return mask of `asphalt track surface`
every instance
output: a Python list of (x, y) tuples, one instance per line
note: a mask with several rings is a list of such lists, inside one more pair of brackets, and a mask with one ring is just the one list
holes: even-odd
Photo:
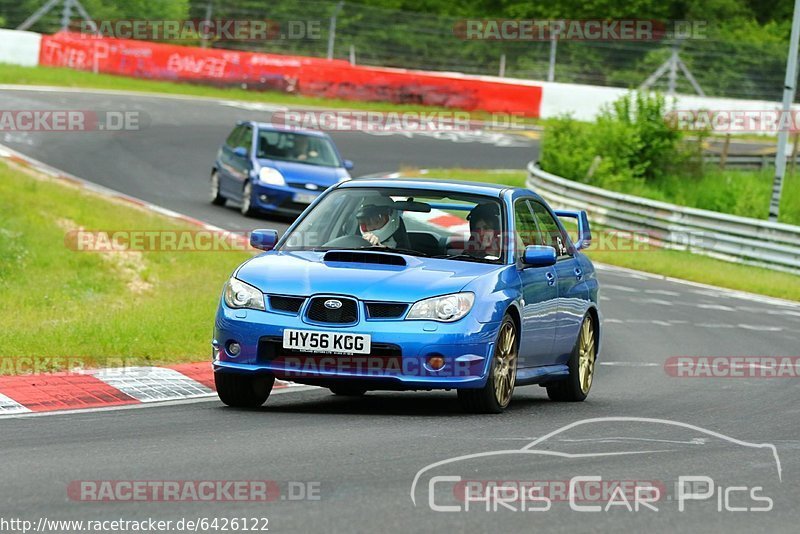
[[(663, 364), (672, 356), (797, 356), (800, 336), (800, 308), (708, 288), (610, 269), (601, 269), (601, 305), (604, 315), (604, 344), (591, 396), (582, 404), (554, 404), (538, 386), (517, 389), (510, 409), (500, 416), (471, 416), (461, 413), (453, 392), (371, 393), (360, 399), (339, 398), (322, 389), (292, 390), (275, 395), (258, 411), (228, 409), (215, 400), (100, 412), (5, 418), (0, 421), (0, 447), (5, 457), (0, 470), (0, 518), (96, 519), (269, 518), (270, 532), (288, 532), (579, 531), (795, 532), (800, 514), (800, 413), (797, 378), (682, 378), (670, 376)], [(254, 116), (245, 110), (214, 104), (153, 98), (3, 91), (4, 108), (99, 109), (132, 106), (154, 117), (147, 131), (119, 134), (43, 134), (5, 137), (4, 144), (73, 174), (230, 229), (281, 224), (242, 218), (235, 210), (206, 206), (207, 172), (216, 147), (236, 119)], [(534, 155), (536, 147), (503, 148), (488, 144), (347, 134), (334, 136), (346, 157), (354, 159), (361, 174), (396, 170), (399, 165), (521, 168)], [(276, 480), (282, 495), (272, 502), (78, 502), (68, 497), (68, 484), (82, 480)], [(663, 490), (655, 511), (642, 505), (637, 512), (620, 505), (599, 513), (574, 511), (556, 490), (574, 477), (594, 475), (606, 481), (649, 481)], [(465, 480), (503, 480), (508, 487), (543, 480), (552, 491), (549, 511), (529, 511), (544, 504), (513, 499), (494, 511), (479, 501), (463, 512), (433, 511), (429, 504), (429, 484), (434, 480), (433, 504), (465, 505), (453, 497), (453, 485), (433, 476), (460, 476)], [(715, 483), (710, 499), (685, 502), (681, 512), (675, 482), (682, 476), (709, 476)], [(293, 501), (288, 498), (288, 482), (309, 482), (319, 489), (319, 499)], [(729, 511), (730, 507), (763, 507), (756, 495), (772, 498), (771, 511)], [(648, 418), (640, 421), (618, 419), (592, 420), (548, 437), (564, 426), (595, 418)], [(478, 455), (426, 469), (430, 464), (471, 454)], [(536, 440), (528, 454), (519, 450)]]

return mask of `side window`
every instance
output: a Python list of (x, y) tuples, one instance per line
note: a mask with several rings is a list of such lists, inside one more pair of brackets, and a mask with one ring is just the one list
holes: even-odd
[(522, 199), (516, 201), (514, 205), (515, 219), (515, 246), (517, 253), (517, 258), (521, 257), (525, 247), (532, 245), (540, 245), (541, 243), (535, 220), (533, 215), (529, 207), (529, 201)]
[(228, 147), (232, 149), (236, 147), (238, 138), (241, 134), (242, 130), (244, 129), (244, 125), (237, 125), (232, 131), (227, 138), (225, 144)]
[(568, 255), (569, 251), (569, 242), (567, 238), (561, 231), (558, 225), (546, 208), (541, 204), (537, 202), (531, 202), (533, 210), (540, 233), (543, 244), (551, 246), (555, 248), (559, 257)]
[(236, 140), (236, 147), (241, 147), (246, 150), (248, 155), (250, 154), (252, 145), (252, 127), (248, 126), (244, 126), (241, 134)]

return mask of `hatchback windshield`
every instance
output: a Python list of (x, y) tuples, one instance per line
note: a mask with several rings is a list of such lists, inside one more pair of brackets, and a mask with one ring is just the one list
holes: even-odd
[(504, 256), (503, 230), (504, 219), (499, 198), (484, 196), (427, 190), (364, 187), (338, 189), (325, 196), (320, 202), (285, 239), (279, 250), (383, 250), (415, 255), (469, 261), (500, 263)]
[(259, 130), (257, 157), (261, 158), (329, 167), (341, 167), (341, 162), (331, 143), (327, 138), (303, 134), (301, 133)]

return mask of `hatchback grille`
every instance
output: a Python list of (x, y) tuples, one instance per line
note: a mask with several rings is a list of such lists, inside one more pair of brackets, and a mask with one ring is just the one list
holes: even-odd
[[(306, 313), (307, 318), (312, 321), (324, 323), (339, 324), (346, 324), (355, 323), (358, 317), (357, 304), (355, 300), (347, 298), (316, 297), (311, 300)], [(325, 305), (332, 301), (340, 303), (340, 307), (334, 308)]]
[(300, 297), (295, 297), (271, 295), (269, 298), (270, 307), (275, 311), (297, 314), (306, 298)]
[(400, 318), (405, 312), (408, 306), (407, 304), (399, 303), (393, 303), (374, 302), (365, 304), (366, 305), (369, 318), (378, 319)]

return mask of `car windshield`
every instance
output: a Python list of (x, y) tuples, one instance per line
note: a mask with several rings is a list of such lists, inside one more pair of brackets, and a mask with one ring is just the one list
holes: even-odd
[(328, 167), (341, 167), (341, 162), (330, 140), (324, 137), (293, 132), (284, 132), (265, 130), (260, 130), (258, 136), (258, 142), (257, 157), (281, 161), (286, 161)]
[(278, 250), (288, 251), (307, 250), (321, 251), (334, 250), (382, 250), (420, 256), (475, 262), (502, 263), (505, 252), (505, 245), (502, 238), (504, 225), (500, 200), (494, 197), (430, 190), (358, 187), (336, 189), (325, 196), (284, 239)]

